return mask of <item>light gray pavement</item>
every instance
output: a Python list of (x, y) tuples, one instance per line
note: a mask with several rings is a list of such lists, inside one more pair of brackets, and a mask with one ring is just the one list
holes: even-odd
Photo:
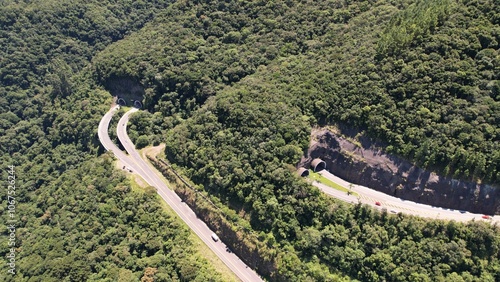
[[(130, 155), (124, 153), (109, 139), (108, 130), (110, 121), (114, 113), (118, 110), (118, 106), (112, 108), (102, 119), (99, 125), (98, 133), (99, 139), (106, 150), (110, 151), (130, 169), (144, 178), (147, 183), (156, 188), (158, 193), (172, 208), (179, 216), (226, 265), (243, 281), (263, 281), (261, 277), (245, 264), (233, 253), (228, 252), (225, 244), (221, 241), (215, 242), (211, 239), (212, 232), (203, 221), (197, 218), (194, 212), (170, 189), (141, 157), (126, 132), (129, 116), (138, 109), (129, 110), (120, 120), (117, 129), (117, 134), (120, 141)], [(352, 186), (352, 191), (356, 192), (359, 196), (348, 195), (344, 192), (332, 188), (317, 182), (312, 183), (326, 194), (350, 203), (360, 202), (381, 209), (386, 208), (388, 212), (394, 211), (423, 217), (463, 221), (478, 220), (499, 223), (500, 216), (496, 216), (491, 219), (482, 219), (482, 215), (430, 206), (400, 199), (366, 187), (350, 183), (323, 169), (320, 174), (325, 177), (348, 189)], [(382, 206), (376, 206), (374, 202), (380, 202)]]
[[(250, 268), (233, 253), (227, 251), (227, 247), (220, 239), (217, 243), (212, 240), (211, 235), (213, 233), (203, 221), (199, 219), (191, 209), (171, 190), (167, 186), (162, 180), (141, 157), (135, 149), (134, 145), (126, 133), (129, 116), (138, 109), (132, 109), (126, 113), (119, 121), (117, 129), (117, 134), (120, 141), (129, 154), (127, 157), (133, 161), (132, 165), (134, 172), (143, 177), (148, 184), (156, 188), (158, 193), (162, 198), (178, 215), (201, 239), (242, 281), (263, 281), (261, 277), (254, 271)], [(123, 157), (117, 154), (117, 156), (121, 161)]]
[(119, 107), (118, 105), (113, 107), (104, 115), (99, 124), (98, 131), (98, 136), (100, 141), (103, 146), (107, 151), (111, 151), (128, 169), (134, 170), (138, 169), (137, 165), (121, 150), (118, 147), (110, 138), (108, 132), (109, 125), (113, 115), (118, 111)]
[[(476, 214), (457, 210), (449, 209), (422, 204), (397, 198), (361, 185), (352, 184), (338, 177), (326, 170), (318, 172), (320, 175), (348, 189), (352, 186), (352, 191), (358, 194), (357, 196), (351, 195), (322, 184), (318, 182), (313, 182), (313, 184), (326, 194), (347, 202), (357, 203), (358, 202), (372, 206), (378, 209), (386, 208), (390, 214), (392, 210), (397, 213), (400, 212), (407, 214), (430, 218), (452, 220), (465, 222), (471, 220), (492, 222), (493, 223), (500, 223), (500, 216), (495, 216), (489, 219), (483, 219), (481, 214)], [(381, 206), (374, 205), (376, 202), (380, 202)]]

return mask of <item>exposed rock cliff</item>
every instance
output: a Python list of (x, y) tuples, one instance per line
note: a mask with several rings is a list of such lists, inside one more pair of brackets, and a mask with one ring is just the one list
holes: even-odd
[(369, 187), (400, 198), (426, 204), (447, 208), (465, 210), (476, 213), (495, 214), (500, 214), (500, 188), (494, 186), (463, 181), (439, 176), (434, 173), (421, 169), (402, 159), (385, 153), (372, 144), (367, 138), (361, 138), (359, 142), (352, 142), (338, 134), (332, 132), (326, 129), (313, 129), (311, 142), (307, 157), (303, 158), (300, 165), (308, 167), (313, 158), (321, 158), (326, 162), (328, 170), (340, 177), (350, 182)]

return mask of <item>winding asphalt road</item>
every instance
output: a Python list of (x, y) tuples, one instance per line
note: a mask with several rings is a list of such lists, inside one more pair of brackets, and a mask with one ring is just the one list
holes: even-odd
[(108, 133), (109, 124), (112, 117), (119, 107), (118, 106), (110, 109), (102, 119), (99, 125), (99, 129), (98, 133), (100, 141), (106, 150), (112, 151), (116, 157), (135, 173), (139, 174), (148, 184), (156, 188), (158, 193), (162, 198), (178, 215), (223, 262), (234, 272), (237, 277), (243, 281), (263, 281), (261, 277), (250, 268), (233, 253), (228, 251), (227, 246), (220, 240), (216, 242), (212, 240), (211, 236), (213, 233), (203, 221), (199, 219), (191, 209), (171, 190), (167, 186), (146, 162), (141, 157), (139, 153), (135, 150), (135, 146), (127, 135), (127, 124), (130, 115), (138, 110), (134, 108), (123, 115), (118, 124), (117, 131), (118, 138), (129, 155), (122, 152), (110, 139)]
[(111, 120), (113, 116), (119, 108), (119, 106), (115, 106), (110, 109), (103, 117), (100, 122), (98, 129), (98, 136), (100, 141), (103, 146), (107, 151), (111, 151), (119, 160), (121, 160), (126, 167), (132, 170), (137, 170), (138, 168), (136, 164), (123, 152), (119, 149), (117, 145), (113, 143), (109, 136), (108, 131), (109, 125)]
[[(129, 111), (120, 119), (117, 129), (118, 138), (129, 155), (121, 151), (110, 139), (108, 133), (108, 128), (112, 117), (119, 108), (119, 105), (110, 109), (103, 117), (99, 125), (98, 135), (100, 141), (106, 150), (110, 151), (131, 170), (141, 176), (150, 185), (156, 188), (158, 193), (172, 208), (179, 216), (226, 265), (243, 281), (263, 281), (259, 276), (239, 259), (234, 253), (228, 252), (225, 244), (221, 241), (215, 242), (211, 239), (212, 232), (203, 221), (197, 218), (194, 212), (171, 190), (167, 186), (153, 170), (141, 157), (126, 132), (129, 116), (138, 110), (134, 109)], [(402, 213), (431, 218), (461, 221), (480, 220), (500, 224), (500, 216), (487, 219), (482, 218), (483, 214), (475, 214), (467, 212), (431, 206), (403, 200), (363, 186), (352, 184), (338, 177), (323, 169), (319, 174), (348, 189), (350, 188), (359, 195), (353, 196), (327, 186), (318, 182), (312, 183), (326, 194), (347, 202), (367, 204), (379, 209), (386, 209), (392, 213)], [(376, 202), (382, 204), (377, 207)]]
[[(491, 217), (488, 219), (484, 219), (482, 214), (476, 214), (462, 211), (431, 206), (400, 199), (372, 189), (363, 186), (350, 183), (334, 175), (327, 170), (323, 170), (318, 173), (328, 179), (347, 189), (352, 186), (352, 191), (358, 194), (357, 196), (351, 195), (347, 195), (346, 192), (340, 191), (315, 181), (313, 184), (326, 194), (347, 202), (355, 203), (360, 202), (374, 207), (380, 209), (386, 208), (389, 213), (400, 213), (410, 214), (418, 216), (430, 218), (452, 220), (465, 222), (470, 220), (483, 221), (494, 223), (500, 223), (500, 216)], [(376, 202), (380, 202), (380, 206), (375, 205)]]

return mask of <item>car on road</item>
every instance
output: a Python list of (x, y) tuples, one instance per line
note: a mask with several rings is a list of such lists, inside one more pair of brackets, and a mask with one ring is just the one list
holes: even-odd
[(490, 216), (488, 215), (483, 215), (482, 218), (485, 219), (490, 219)]
[(219, 241), (219, 237), (214, 233), (212, 233), (211, 237), (215, 242)]
[(381, 203), (377, 201), (378, 202), (375, 202), (376, 207), (377, 206), (381, 206)]
[(397, 213), (397, 211), (393, 209), (391, 209), (390, 212), (393, 213)]

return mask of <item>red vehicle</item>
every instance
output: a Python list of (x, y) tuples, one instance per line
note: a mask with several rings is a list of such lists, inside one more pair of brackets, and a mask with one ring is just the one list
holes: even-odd
[(483, 215), (482, 218), (485, 219), (490, 219), (490, 216), (486, 215)]
[(381, 203), (377, 201), (378, 202), (375, 202), (376, 207), (377, 206), (381, 206)]

